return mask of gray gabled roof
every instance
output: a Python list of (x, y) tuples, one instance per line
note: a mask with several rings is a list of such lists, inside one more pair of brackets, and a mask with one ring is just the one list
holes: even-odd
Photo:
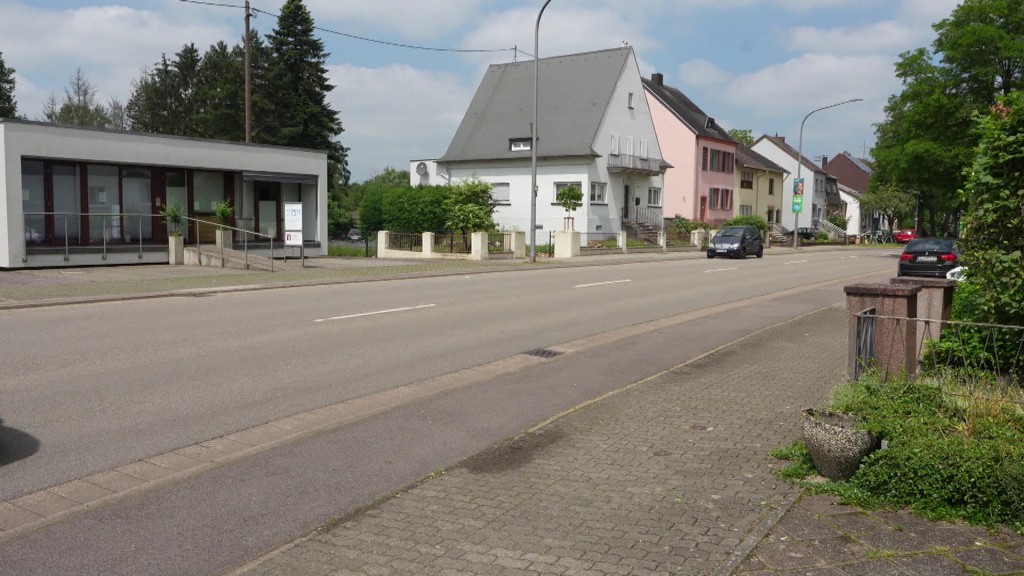
[(682, 92), (676, 88), (664, 85), (660, 75), (654, 75), (659, 77), (658, 81), (646, 78), (642, 78), (645, 88), (657, 98), (674, 114), (698, 136), (733, 142), (727, 131), (719, 125)]
[(870, 176), (873, 172), (873, 169), (862, 159), (856, 157), (849, 153), (844, 151), (843, 154), (856, 166), (861, 170)]
[[(538, 155), (545, 157), (598, 156), (592, 147), (615, 87), (633, 50), (628, 46), (614, 49), (539, 59)], [(534, 61), (490, 65), (447, 151), (437, 162), (530, 158), (531, 152), (512, 152), (509, 148), (509, 139), (530, 138), (533, 115)]]
[(820, 172), (835, 177), (822, 167), (809, 159), (805, 156), (799, 154), (797, 150), (787, 143), (783, 137), (775, 136), (763, 135), (756, 140), (752, 146), (763, 140), (767, 140), (788, 155), (794, 160), (802, 160), (803, 168), (813, 172)]
[(742, 143), (738, 143), (736, 149), (736, 161), (745, 166), (768, 171), (773, 171), (785, 174), (787, 170)]

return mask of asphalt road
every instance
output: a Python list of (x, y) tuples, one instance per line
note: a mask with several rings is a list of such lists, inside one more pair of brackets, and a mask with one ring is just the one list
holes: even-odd
[(414, 382), (535, 349), (675, 315), (682, 318), (628, 338), (611, 339), (557, 359), (440, 394), (411, 400), (396, 409), (139, 493), (11, 539), (0, 540), (0, 575), (222, 574), (312, 529), (574, 406), (671, 367), (752, 332), (841, 301), (845, 282), (886, 279), (896, 264), (891, 254), (861, 251), (739, 261), (695, 260), (451, 277), (17, 311), (0, 314), (0, 336), (4, 357), (0, 394), (4, 397), (5, 424), (40, 438), (39, 453), (0, 468), (0, 486), (17, 494), (267, 421), (272, 418)]
[(743, 261), (714, 259), (531, 271), (237, 293), (0, 312), (0, 393), (4, 425), (39, 440), (38, 454), (0, 467), (0, 500), (9, 499), (99, 471), (325, 405), (427, 379), (535, 349), (660, 318), (834, 279), (894, 269), (894, 257), (884, 250), (852, 253), (813, 253)]

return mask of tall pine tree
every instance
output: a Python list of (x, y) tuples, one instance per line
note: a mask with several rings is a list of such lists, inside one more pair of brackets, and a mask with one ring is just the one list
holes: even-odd
[(333, 88), (327, 78), (326, 61), (328, 56), (321, 41), (314, 36), (314, 20), (301, 0), (286, 0), (279, 17), (277, 27), (268, 38), (273, 55), (270, 71), (270, 100), (273, 105), (275, 120), (265, 136), (266, 142), (280, 145), (327, 150), (329, 162), (328, 168), (329, 188), (333, 189), (348, 182), (347, 151), (336, 138), (344, 131), (338, 113), (327, 103), (327, 95)]
[(2, 52), (0, 52), (0, 118), (13, 118), (17, 117), (17, 105), (15, 95), (15, 81), (14, 74), (15, 70), (7, 66), (3, 58)]

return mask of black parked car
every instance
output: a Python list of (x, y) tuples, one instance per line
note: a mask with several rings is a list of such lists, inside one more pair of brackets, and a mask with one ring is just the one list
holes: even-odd
[(925, 238), (920, 238), (909, 241), (900, 257), (898, 268), (898, 276), (924, 276), (944, 278), (949, 271), (960, 266), (958, 250), (953, 240), (949, 239)]
[(729, 226), (723, 228), (710, 240), (707, 251), (707, 257), (725, 256), (743, 258), (749, 255), (754, 255), (758, 258), (763, 257), (763, 246), (760, 232), (756, 226)]

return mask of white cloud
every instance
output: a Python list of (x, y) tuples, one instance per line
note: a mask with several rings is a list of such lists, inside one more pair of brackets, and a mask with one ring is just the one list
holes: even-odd
[[(640, 51), (654, 48), (658, 43), (645, 30), (642, 14), (624, 13), (620, 10), (606, 10), (582, 8), (569, 10), (548, 8), (542, 19), (540, 33), (540, 56), (544, 57), (618, 47), (625, 41)], [(517, 47), (532, 54), (537, 13), (534, 9), (519, 9), (491, 15), (475, 29), (463, 36), (462, 45), (466, 47)]]
[(703, 59), (696, 59), (683, 63), (679, 68), (679, 77), (684, 85), (706, 88), (713, 88), (720, 87), (728, 83), (733, 76), (732, 74), (718, 67), (711, 62)]
[[(32, 118), (40, 114), (42, 101), (53, 90), (59, 99), (70, 78), (78, 67), (97, 88), (101, 102), (115, 96), (123, 102), (130, 96), (131, 82), (139, 76), (143, 67), (156, 63), (162, 53), (174, 54), (187, 42), (195, 42), (201, 52), (220, 39), (234, 37), (235, 33), (230, 27), (202, 21), (194, 22), (173, 19), (167, 14), (118, 6), (101, 6), (67, 10), (45, 10), (14, 3), (0, 2), (0, 11), (8, 22), (18, 22), (17, 26), (5, 27), (3, 52), (5, 61), (19, 72), (18, 87), (19, 111)], [(202, 19), (202, 12), (175, 12), (175, 16)]]
[(722, 88), (718, 96), (733, 106), (755, 110), (766, 116), (811, 110), (830, 103), (858, 97), (870, 103), (884, 102), (898, 87), (898, 82), (893, 76), (891, 63), (888, 58), (880, 56), (857, 56), (843, 57), (827, 54), (809, 54), (747, 74), (738, 75)]
[(306, 0), (306, 4), (318, 25), (326, 27), (339, 26), (338, 31), (365, 36), (374, 36), (365, 32), (367, 26), (380, 30), (393, 31), (403, 37), (419, 39), (443, 37), (460, 28), (467, 22), (478, 18), (483, 0), (432, 0), (428, 2), (411, 2), (407, 0)]
[(837, 8), (861, 4), (863, 0), (776, 0), (777, 4), (784, 9), (794, 12), (807, 12), (833, 8)]
[(345, 131), (341, 137), (342, 144), (351, 148), (349, 163), (355, 181), (363, 180), (388, 166), (406, 170), (410, 159), (438, 157), (444, 153), (462, 119), (477, 85), (468, 86), (458, 77), (449, 73), (418, 69), (405, 65), (395, 65), (379, 68), (365, 68), (348, 65), (329, 66), (329, 77), (336, 87), (329, 96), (329, 102), (339, 112)]
[(900, 10), (901, 17), (918, 24), (930, 25), (935, 23), (950, 16), (953, 11), (958, 5), (962, 3), (962, 0), (903, 0)]
[(804, 52), (825, 51), (836, 54), (875, 53), (895, 54), (921, 45), (924, 41), (924, 35), (928, 30), (915, 29), (899, 22), (889, 20), (873, 23), (859, 28), (845, 27), (830, 29), (807, 27), (799, 27), (791, 31), (789, 35), (790, 42), (789, 46), (792, 50)]

